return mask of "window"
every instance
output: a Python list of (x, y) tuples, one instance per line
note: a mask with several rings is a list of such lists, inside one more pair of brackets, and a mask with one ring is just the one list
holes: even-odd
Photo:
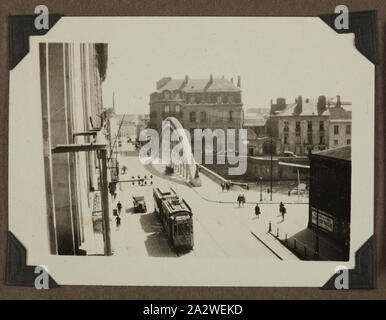
[(178, 92), (175, 92), (175, 99), (177, 99), (177, 100), (181, 98), (180, 92), (176, 91)]
[(196, 113), (194, 112), (190, 112), (190, 122), (196, 122)]
[(177, 104), (175, 107), (175, 112), (178, 113), (180, 112), (180, 105)]
[(324, 131), (324, 121), (320, 121), (319, 124), (319, 131)]
[(164, 93), (164, 97), (167, 101), (170, 97), (170, 92), (169, 91), (165, 91)]
[(299, 132), (300, 134), (301, 129), (300, 125), (300, 121), (296, 121), (296, 130), (295, 128), (296, 132)]
[(233, 111), (229, 111), (229, 121), (233, 121)]
[(346, 125), (346, 134), (351, 134), (351, 125)]
[(201, 115), (201, 122), (206, 122), (207, 120), (206, 112), (201, 112), (200, 117)]
[(231, 95), (229, 96), (228, 97), (228, 103), (233, 103), (233, 96)]
[(286, 133), (284, 136), (284, 144), (288, 144), (288, 136)]
[(217, 103), (222, 103), (222, 96), (217, 96)]
[(189, 102), (192, 104), (196, 103), (195, 102), (195, 96), (193, 95), (192, 94), (189, 98)]
[(319, 144), (324, 144), (324, 136), (322, 135), (320, 136), (319, 137)]
[(165, 105), (164, 110), (167, 115), (170, 111), (170, 106), (169, 105)]
[(339, 126), (338, 125), (334, 125), (334, 133), (335, 135), (339, 134)]
[(308, 121), (307, 126), (307, 131), (309, 131), (309, 132), (313, 130), (312, 125), (312, 121)]
[(308, 144), (312, 144), (313, 143), (312, 139), (313, 141), (312, 136), (312, 134), (308, 133), (310, 134), (307, 134), (307, 140)]
[(350, 145), (351, 143), (351, 139), (347, 139), (346, 143), (348, 144), (346, 145)]
[(338, 140), (334, 140), (334, 145), (338, 145)]

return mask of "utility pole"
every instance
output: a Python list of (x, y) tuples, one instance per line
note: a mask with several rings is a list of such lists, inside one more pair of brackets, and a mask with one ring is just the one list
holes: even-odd
[(110, 229), (109, 201), (108, 196), (109, 193), (107, 177), (107, 158), (106, 149), (101, 149), (103, 150), (99, 150), (99, 155), (101, 162), (101, 186), (102, 220), (104, 228), (103, 229), (103, 233), (104, 241), (105, 245), (104, 252), (106, 256), (111, 256), (112, 254), (111, 244)]

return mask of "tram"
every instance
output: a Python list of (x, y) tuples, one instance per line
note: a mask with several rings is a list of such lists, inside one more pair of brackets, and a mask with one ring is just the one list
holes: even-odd
[(155, 210), (159, 217), (168, 237), (176, 251), (182, 252), (183, 251), (189, 251), (193, 249), (193, 215), (190, 207), (185, 200), (179, 197), (175, 190), (171, 188), (167, 191), (162, 191), (158, 188), (153, 188), (153, 194), (155, 205)]

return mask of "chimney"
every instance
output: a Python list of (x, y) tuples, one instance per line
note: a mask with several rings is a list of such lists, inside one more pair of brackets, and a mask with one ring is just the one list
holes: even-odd
[(213, 83), (213, 76), (211, 73), (210, 76), (209, 82), (212, 83)]
[(233, 80), (233, 76), (230, 81), (231, 81), (232, 85), (234, 83)]
[(323, 95), (318, 97), (317, 107), (318, 115), (320, 115), (325, 111), (327, 110), (326, 103), (326, 96)]
[(337, 95), (336, 98), (337, 98), (336, 107), (341, 107), (341, 102), (340, 95)]
[(298, 96), (297, 101), (296, 99), (297, 105), (295, 109), (296, 111), (296, 115), (297, 113), (298, 115), (302, 113), (302, 96)]
[(238, 76), (237, 87), (239, 87), (240, 89), (241, 85), (241, 80), (240, 76)]
[(276, 101), (277, 109), (281, 111), (285, 109), (286, 107), (286, 99), (281, 97), (277, 98)]
[(188, 75), (186, 75), (185, 78), (185, 85), (188, 83), (189, 79)]

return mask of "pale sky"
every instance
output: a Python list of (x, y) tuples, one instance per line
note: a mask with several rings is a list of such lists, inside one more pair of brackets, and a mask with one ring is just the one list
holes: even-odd
[(285, 97), (289, 103), (300, 94), (305, 98), (313, 98), (323, 94), (328, 96), (341, 95), (342, 100), (353, 102), (353, 107), (366, 103), (369, 97), (362, 96), (361, 88), (373, 78), (373, 70), (369, 61), (358, 52), (353, 45), (354, 38), (353, 34), (339, 35), (317, 18), (257, 18), (253, 17), (237, 18), (226, 18), (204, 17), (182, 18), (158, 17), (151, 18), (135, 17), (122, 19), (119, 24), (110, 25), (111, 32), (115, 35), (109, 39), (109, 49), (107, 77), (103, 85), (104, 106), (112, 106), (112, 92), (115, 91), (115, 104), (117, 113), (149, 113), (149, 94), (155, 90), (156, 81), (165, 76), (176, 78), (184, 78), (186, 74), (191, 78), (208, 78), (211, 73), (216, 77), (235, 78), (241, 75), (242, 100), (245, 108), (252, 107), (269, 107), (271, 98)]

